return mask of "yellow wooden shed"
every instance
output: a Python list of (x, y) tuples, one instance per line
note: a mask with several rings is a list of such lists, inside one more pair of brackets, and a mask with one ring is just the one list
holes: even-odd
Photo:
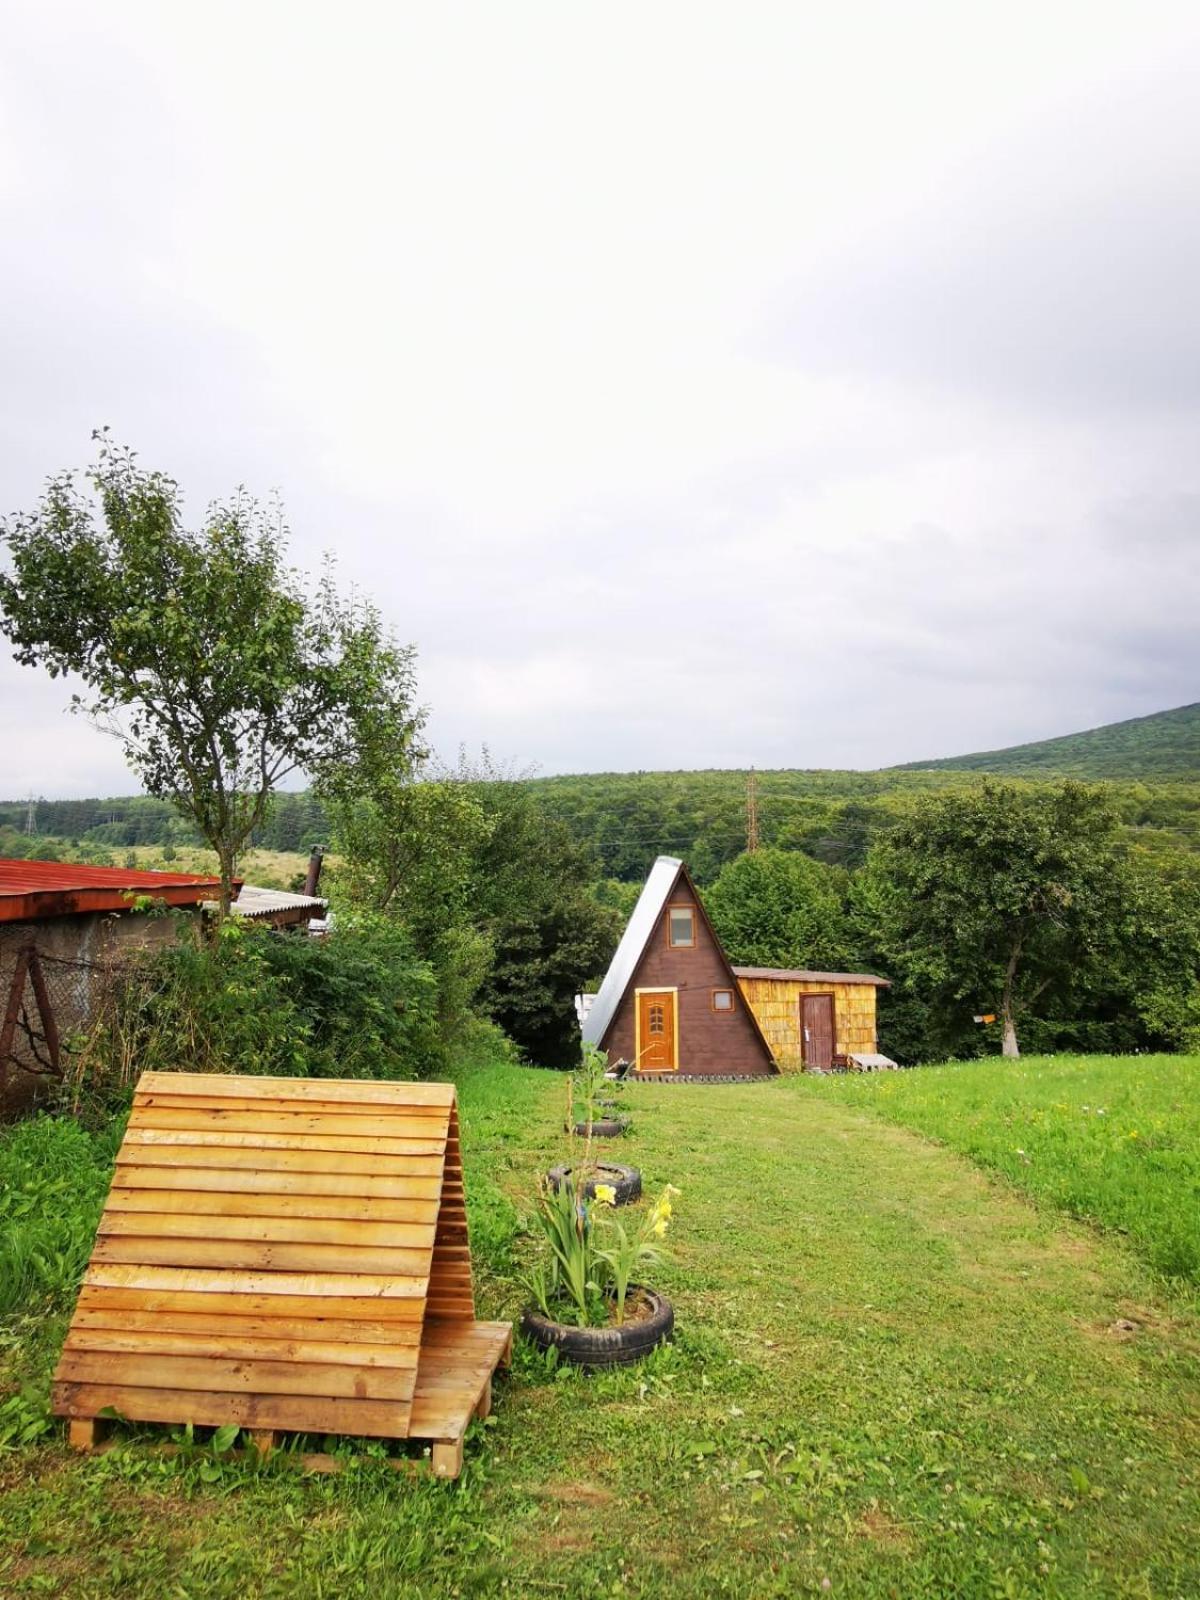
[(790, 1071), (895, 1065), (878, 1052), (876, 1005), (878, 989), (889, 987), (889, 981), (876, 975), (751, 967), (733, 968), (742, 995), (756, 1019), (779, 1068)]

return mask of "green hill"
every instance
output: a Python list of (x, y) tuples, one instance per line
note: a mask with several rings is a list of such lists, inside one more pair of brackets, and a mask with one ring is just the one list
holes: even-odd
[(900, 771), (956, 770), (1039, 777), (1062, 775), (1090, 779), (1194, 779), (1200, 776), (1200, 703), (1193, 704), (1060, 737), (996, 750), (904, 764)]

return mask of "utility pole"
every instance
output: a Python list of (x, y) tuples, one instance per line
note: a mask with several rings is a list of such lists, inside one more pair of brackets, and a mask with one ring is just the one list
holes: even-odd
[(747, 820), (747, 838), (746, 849), (747, 853), (755, 853), (759, 847), (759, 829), (757, 795), (757, 776), (753, 766), (748, 773), (746, 802)]
[(28, 798), (25, 831), (26, 835), (31, 836), (35, 833), (36, 817), (36, 802), (32, 790)]

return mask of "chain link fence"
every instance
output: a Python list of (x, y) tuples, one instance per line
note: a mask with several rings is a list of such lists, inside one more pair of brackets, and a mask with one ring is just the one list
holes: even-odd
[(0, 929), (0, 1120), (15, 1116), (64, 1082), (85, 1033), (95, 1024), (115, 991), (125, 964), (122, 951), (101, 951), (93, 955), (70, 955), (38, 935), (37, 927), (26, 924)]

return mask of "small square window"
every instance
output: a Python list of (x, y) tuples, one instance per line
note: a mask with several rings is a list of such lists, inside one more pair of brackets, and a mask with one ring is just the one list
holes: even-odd
[(712, 994), (712, 1009), (717, 1012), (731, 1013), (734, 1008), (734, 992), (729, 989), (713, 989)]
[(694, 910), (689, 907), (680, 907), (669, 910), (669, 943), (672, 948), (695, 947), (695, 935)]

